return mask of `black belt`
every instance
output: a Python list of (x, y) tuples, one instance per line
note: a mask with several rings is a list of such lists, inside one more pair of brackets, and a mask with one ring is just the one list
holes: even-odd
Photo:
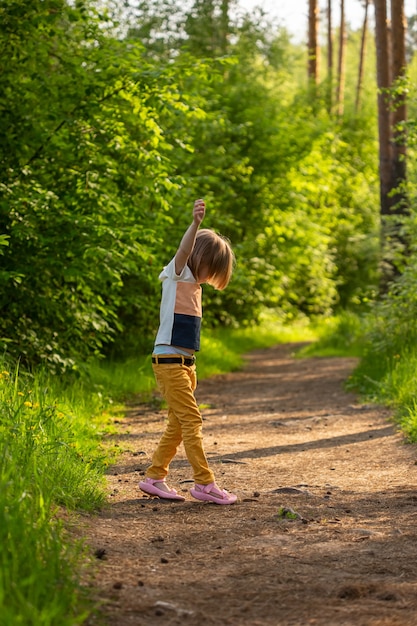
[(189, 366), (194, 365), (195, 361), (195, 357), (184, 357), (180, 356), (176, 357), (167, 357), (156, 355), (158, 356), (152, 356), (152, 363), (163, 364), (172, 363), (183, 364)]

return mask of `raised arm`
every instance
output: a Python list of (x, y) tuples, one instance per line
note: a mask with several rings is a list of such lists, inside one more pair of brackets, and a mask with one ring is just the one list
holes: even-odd
[(193, 221), (185, 233), (182, 239), (175, 256), (175, 270), (177, 275), (179, 275), (185, 266), (189, 257), (193, 250), (197, 233), (200, 225), (205, 215), (205, 205), (204, 200), (200, 199), (195, 201), (193, 211)]

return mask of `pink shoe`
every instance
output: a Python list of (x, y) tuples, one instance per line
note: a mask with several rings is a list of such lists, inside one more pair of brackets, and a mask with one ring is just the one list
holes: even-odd
[(193, 497), (199, 500), (213, 502), (217, 504), (224, 505), (236, 503), (237, 497), (235, 494), (228, 493), (226, 490), (220, 490), (215, 482), (210, 484), (206, 485), (195, 484), (194, 488), (191, 488), (190, 492)]
[(180, 501), (184, 501), (186, 497), (179, 495), (175, 489), (171, 489), (168, 491), (166, 491), (157, 487), (158, 484), (163, 483), (165, 484), (165, 479), (158, 479), (146, 478), (138, 484), (141, 490), (149, 495), (153, 495), (163, 499), (167, 499)]

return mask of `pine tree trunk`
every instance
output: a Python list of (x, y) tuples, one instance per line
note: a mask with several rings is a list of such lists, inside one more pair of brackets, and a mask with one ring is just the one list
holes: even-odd
[(388, 215), (390, 211), (389, 191), (391, 190), (391, 169), (392, 157), (391, 134), (391, 125), (389, 105), (389, 98), (386, 92), (390, 85), (389, 74), (389, 57), (386, 0), (374, 0), (375, 10), (375, 28), (376, 50), (377, 79), (378, 91), (378, 116), (379, 152), (380, 195), (381, 215)]
[[(407, 115), (406, 97), (404, 92), (400, 90), (393, 95), (393, 111), (392, 115), (393, 133), (392, 156), (392, 169), (393, 183), (394, 187), (398, 187), (406, 178), (406, 147), (404, 125), (406, 121)], [(406, 21), (404, 9), (404, 0), (391, 0), (392, 45), (392, 81), (394, 86), (399, 86), (400, 82), (405, 77), (406, 69), (406, 53), (405, 49), (406, 27)], [(393, 209), (396, 213), (402, 213), (406, 208), (404, 204), (405, 199), (399, 190), (392, 199)]]
[(328, 79), (327, 106), (329, 114), (332, 112), (333, 98), (332, 99), (333, 83), (333, 43), (332, 20), (332, 0), (328, 0), (327, 5), (327, 48), (328, 46), (327, 55)]
[(358, 80), (356, 93), (355, 108), (355, 112), (358, 113), (360, 105), (360, 100), (362, 88), (364, 72), (364, 68), (366, 45), (366, 40), (368, 24), (368, 14), (369, 0), (365, 0), (365, 10), (363, 26), (361, 42), (360, 57), (359, 67), (358, 74)]
[(308, 77), (311, 84), (317, 85), (319, 80), (319, 56), (318, 33), (318, 0), (309, 0), (308, 33)]
[(339, 47), (338, 72), (337, 97), (337, 107), (338, 115), (342, 117), (344, 110), (344, 99), (345, 77), (345, 62), (346, 40), (346, 30), (345, 19), (344, 0), (340, 0), (341, 17), (340, 18)]
[[(406, 178), (406, 158), (405, 139), (399, 126), (406, 118), (406, 109), (405, 94), (394, 90), (405, 74), (405, 29), (404, 0), (391, 0), (392, 29), (388, 26), (386, 0), (374, 0), (375, 6), (376, 39), (378, 94), (379, 148), (381, 215), (381, 292), (386, 291), (388, 284), (399, 275), (401, 270), (399, 264), (403, 262), (404, 256), (407, 252), (407, 242), (401, 232), (401, 222), (393, 217), (407, 215), (408, 207), (406, 195), (402, 185)], [(390, 88), (390, 92), (384, 91)]]

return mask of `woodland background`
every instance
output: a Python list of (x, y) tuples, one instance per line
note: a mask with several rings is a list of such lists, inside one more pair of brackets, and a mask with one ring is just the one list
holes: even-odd
[[(307, 47), (293, 42), (284, 28), (276, 28), (260, 10), (247, 15), (232, 1), (73, 2), (58, 0), (11, 0), (0, 4), (2, 70), (0, 74), (0, 213), (2, 240), (0, 263), (1, 343), (7, 354), (25, 364), (45, 364), (54, 371), (80, 368), (97, 355), (121, 358), (151, 349), (158, 317), (160, 268), (169, 260), (190, 218), (194, 198), (204, 197), (208, 208), (206, 223), (230, 238), (237, 255), (237, 271), (229, 288), (223, 295), (206, 288), (204, 319), (206, 326), (253, 324), (266, 306), (286, 321), (302, 316), (323, 316), (372, 303), (379, 293), (381, 256), (376, 61), (373, 33), (368, 33), (367, 50), (359, 79), (362, 33), (335, 25), (333, 42), (345, 41), (342, 98), (339, 74), (323, 61), (321, 76), (307, 77)], [(413, 237), (406, 256), (407, 272), (414, 272), (413, 221), (415, 178), (412, 155), (408, 172), (409, 215), (406, 227)], [(412, 21), (407, 41), (408, 75), (416, 75)], [(416, 106), (409, 94), (409, 152), (413, 150)], [(314, 58), (328, 59), (329, 46), (324, 39)]]

